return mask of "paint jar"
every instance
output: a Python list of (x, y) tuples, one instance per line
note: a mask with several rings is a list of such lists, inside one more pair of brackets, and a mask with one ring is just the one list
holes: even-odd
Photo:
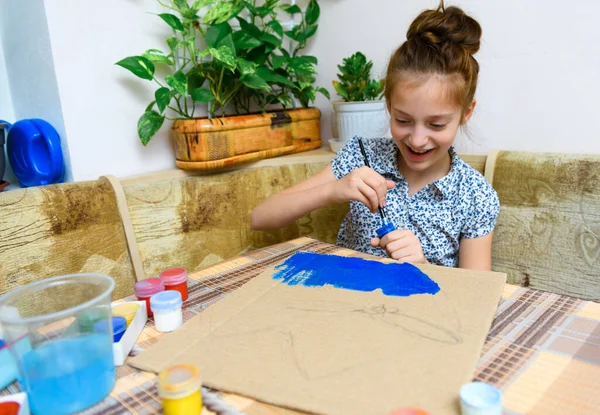
[(137, 312), (139, 311), (140, 305), (135, 303), (125, 303), (112, 307), (112, 316), (120, 316), (125, 318), (127, 327), (128, 327), (134, 318)]
[(21, 407), (19, 403), (15, 402), (3, 402), (1, 403), (0, 404), (0, 415), (18, 415)]
[(462, 386), (460, 390), (460, 403), (462, 415), (502, 415), (503, 404), (502, 403), (502, 394), (500, 390), (493, 385), (483, 382), (472, 382)]
[(178, 328), (182, 323), (182, 299), (180, 291), (165, 291), (153, 295), (150, 299), (151, 306), (154, 311), (154, 316), (155, 328), (160, 332), (171, 332)]
[(431, 415), (429, 412), (419, 408), (401, 408), (393, 411), (388, 415)]
[(201, 382), (198, 368), (192, 365), (177, 365), (164, 370), (159, 374), (158, 381), (158, 392), (163, 404), (163, 411), (165, 415), (177, 415), (198, 414), (202, 411)]
[(165, 286), (165, 290), (176, 290), (180, 292), (182, 297), (182, 301), (186, 301), (188, 297), (187, 276), (187, 271), (183, 268), (172, 268), (164, 271), (160, 274), (160, 277), (163, 281)]
[[(108, 319), (110, 315), (110, 297), (115, 285), (113, 278), (99, 274), (72, 274), (46, 279), (19, 287), (0, 297), (0, 321), (7, 343), (20, 341), (19, 333), (24, 333), (30, 344), (30, 349), (10, 348), (11, 354), (18, 363), (19, 381), (22, 391), (26, 392), (31, 412), (35, 414), (45, 414), (51, 407), (52, 413), (69, 414), (81, 411), (101, 401), (110, 393), (115, 381), (115, 368), (113, 362), (113, 339), (110, 333), (82, 332), (77, 316), (90, 314)], [(7, 307), (17, 309), (18, 315), (5, 314), (1, 311)]]
[(108, 332), (112, 333), (114, 343), (118, 343), (121, 338), (125, 332), (127, 327), (126, 320), (123, 316), (113, 316), (111, 320), (106, 319), (98, 321), (94, 326), (94, 332)]
[(139, 301), (145, 301), (146, 303), (148, 316), (152, 316), (153, 312), (151, 308), (150, 299), (151, 296), (157, 293), (164, 291), (165, 289), (163, 281), (159, 278), (150, 278), (138, 282), (134, 285), (134, 289), (136, 297)]

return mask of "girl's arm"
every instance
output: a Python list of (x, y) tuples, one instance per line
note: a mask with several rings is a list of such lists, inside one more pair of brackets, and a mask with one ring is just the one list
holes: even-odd
[(460, 243), (459, 250), (459, 268), (489, 271), (491, 270), (492, 256), (492, 247), (493, 231), (483, 236), (475, 238), (463, 238)]
[(258, 230), (277, 229), (288, 225), (304, 215), (318, 208), (334, 203), (340, 203), (352, 200), (357, 200), (365, 204), (373, 212), (377, 212), (378, 206), (385, 201), (385, 196), (389, 188), (393, 187), (393, 182), (387, 181), (380, 175), (370, 168), (364, 167), (353, 170), (350, 174), (337, 181), (330, 163), (325, 168), (315, 175), (294, 186), (269, 197), (251, 212), (251, 228)]

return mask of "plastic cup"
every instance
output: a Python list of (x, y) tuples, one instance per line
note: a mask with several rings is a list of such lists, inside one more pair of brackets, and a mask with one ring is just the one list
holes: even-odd
[[(90, 407), (105, 398), (113, 388), (115, 380), (112, 346), (113, 340), (110, 313), (110, 297), (115, 284), (112, 278), (99, 274), (72, 274), (46, 279), (17, 288), (0, 297), (0, 322), (7, 344), (14, 344), (27, 340), (29, 347), (8, 347), (18, 366), (18, 380), (23, 391), (27, 393), (31, 412), (35, 415), (71, 414)], [(90, 322), (106, 321), (111, 329), (104, 332), (87, 332)]]

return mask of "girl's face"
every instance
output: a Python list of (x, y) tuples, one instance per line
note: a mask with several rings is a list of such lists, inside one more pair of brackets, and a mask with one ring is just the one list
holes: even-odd
[[(448, 173), (449, 163), (449, 156), (448, 151), (455, 139), (458, 129), (461, 124), (461, 109), (448, 95), (448, 80), (442, 75), (431, 75), (419, 82), (401, 81), (396, 84), (391, 95), (388, 109), (391, 117), (391, 134), (402, 155), (400, 162), (401, 171), (407, 169), (408, 171), (426, 173), (441, 177)], [(466, 122), (470, 117), (475, 105), (475, 100), (463, 116), (462, 123)]]

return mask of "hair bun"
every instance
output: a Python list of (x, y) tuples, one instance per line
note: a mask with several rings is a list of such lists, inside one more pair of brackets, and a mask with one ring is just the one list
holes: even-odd
[(454, 6), (446, 8), (442, 5), (436, 10), (427, 10), (421, 13), (413, 22), (409, 28), (407, 34), (407, 39), (416, 38), (438, 47), (443, 47), (445, 44), (450, 43), (463, 48), (467, 53), (474, 54), (479, 50), (482, 31), (481, 27), (477, 21), (465, 14), (463, 10)]

